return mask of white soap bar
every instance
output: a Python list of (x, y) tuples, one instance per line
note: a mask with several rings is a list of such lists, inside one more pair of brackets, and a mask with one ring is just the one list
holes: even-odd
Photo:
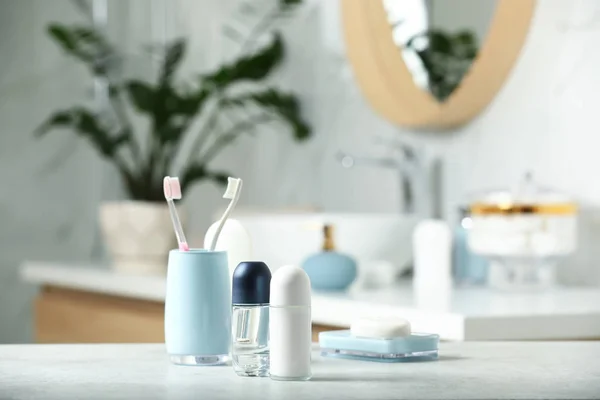
[(351, 324), (351, 335), (355, 337), (389, 339), (399, 337), (406, 337), (411, 335), (411, 326), (408, 320), (400, 318), (362, 318), (355, 321)]

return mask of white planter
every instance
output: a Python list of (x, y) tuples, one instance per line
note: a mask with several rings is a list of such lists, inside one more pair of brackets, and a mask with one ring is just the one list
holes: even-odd
[(170, 250), (177, 247), (167, 204), (131, 201), (103, 203), (100, 207), (100, 223), (106, 246), (111, 256), (113, 269), (122, 272), (140, 274), (165, 274), (168, 254)]

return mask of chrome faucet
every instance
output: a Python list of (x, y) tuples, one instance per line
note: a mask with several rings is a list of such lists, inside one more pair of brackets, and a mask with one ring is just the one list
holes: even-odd
[(431, 161), (426, 160), (423, 148), (416, 148), (397, 139), (389, 139), (377, 138), (379, 143), (392, 147), (393, 153), (390, 157), (379, 158), (364, 156), (357, 157), (343, 152), (338, 152), (337, 157), (343, 167), (348, 168), (364, 165), (397, 170), (399, 175), (402, 204), (402, 212), (408, 214), (415, 214), (423, 218), (441, 218), (441, 177), (440, 160), (436, 158)]

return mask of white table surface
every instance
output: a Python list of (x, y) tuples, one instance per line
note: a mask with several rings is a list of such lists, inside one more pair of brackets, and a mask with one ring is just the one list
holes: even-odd
[(58, 399), (246, 399), (387, 399), (571, 399), (600, 397), (600, 342), (472, 342), (468, 343), (442, 343), (439, 361), (391, 364), (323, 358), (315, 352), (313, 358), (313, 380), (306, 382), (279, 382), (264, 378), (243, 378), (236, 376), (230, 366), (216, 367), (186, 367), (171, 365), (166, 358), (164, 345), (104, 345), (0, 345), (0, 398), (13, 400)]
[[(543, 293), (504, 293), (484, 288), (458, 289), (448, 293), (435, 292), (422, 298), (416, 297), (408, 283), (386, 289), (370, 291), (351, 290), (347, 293), (313, 293), (312, 306), (313, 323), (345, 327), (349, 326), (354, 318), (363, 315), (399, 316), (410, 320), (414, 331), (438, 333), (442, 339), (455, 341), (492, 340), (559, 340), (600, 338), (600, 288), (559, 288)], [(165, 276), (140, 276), (123, 274), (107, 269), (28, 262), (20, 268), (23, 279), (33, 284), (50, 285), (146, 300), (163, 302), (165, 298)]]

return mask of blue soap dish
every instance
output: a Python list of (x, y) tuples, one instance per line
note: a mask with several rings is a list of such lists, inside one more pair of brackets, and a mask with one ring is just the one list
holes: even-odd
[(350, 329), (324, 332), (319, 333), (319, 343), (321, 350), (321, 355), (328, 357), (334, 357), (367, 361), (386, 362), (407, 362), (436, 360), (438, 356), (439, 335), (435, 334), (413, 333), (409, 336), (386, 339), (359, 337), (352, 336)]

